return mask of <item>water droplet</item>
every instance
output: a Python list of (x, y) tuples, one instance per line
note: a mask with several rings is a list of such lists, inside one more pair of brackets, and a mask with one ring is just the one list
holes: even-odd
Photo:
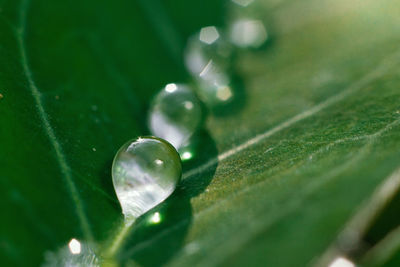
[(249, 49), (257, 49), (262, 47), (270, 37), (265, 26), (265, 19), (260, 19), (265, 17), (265, 8), (259, 1), (249, 0), (233, 0), (231, 1), (236, 4), (230, 6), (229, 18), (228, 19), (227, 24), (229, 40), (235, 47)]
[(168, 84), (154, 99), (150, 109), (148, 123), (151, 133), (168, 141), (180, 152), (183, 147), (187, 146), (194, 133), (201, 127), (202, 121), (202, 110), (201, 103), (194, 92), (187, 85), (181, 84)]
[(231, 83), (231, 79), (228, 74), (232, 67), (233, 52), (233, 47), (231, 43), (227, 41), (222, 31), (213, 26), (201, 28), (199, 33), (189, 38), (185, 51), (185, 64), (190, 73), (192, 74), (198, 85), (197, 92), (202, 101), (210, 108), (213, 108), (230, 102), (233, 98), (233, 92)]
[(252, 3), (254, 0), (232, 0), (233, 3), (234, 1), (234, 3), (243, 7), (245, 7)]
[(45, 253), (44, 257), (45, 259), (42, 265), (44, 267), (99, 267), (100, 265), (99, 260), (97, 256), (94, 252), (89, 244), (85, 242), (82, 242), (74, 238), (69, 241), (69, 243), (61, 248), (54, 252), (49, 251)]
[(217, 65), (224, 71), (228, 69), (230, 65), (230, 57), (232, 56), (233, 48), (231, 44), (224, 37), (221, 31), (214, 26), (209, 26), (203, 28), (196, 34), (189, 38), (185, 49), (184, 58), (186, 67), (193, 76), (198, 77), (202, 73), (209, 63), (211, 60), (215, 66)]
[(164, 140), (154, 137), (142, 137), (128, 142), (122, 146), (115, 156), (112, 168), (113, 185), (120, 203), (127, 224), (131, 224), (134, 220), (166, 199), (175, 189), (181, 177), (181, 164), (179, 156), (173, 146)]
[(239, 19), (235, 21), (230, 25), (230, 39), (232, 43), (239, 47), (244, 48), (258, 48), (264, 44), (267, 39), (268, 35), (266, 30), (262, 21), (258, 20), (250, 19)]
[(198, 92), (199, 96), (205, 103), (207, 105), (212, 108), (231, 101), (233, 98), (233, 90), (231, 86), (231, 80), (227, 73), (218, 65), (214, 61), (210, 60), (206, 66), (202, 71), (197, 78), (198, 85)]

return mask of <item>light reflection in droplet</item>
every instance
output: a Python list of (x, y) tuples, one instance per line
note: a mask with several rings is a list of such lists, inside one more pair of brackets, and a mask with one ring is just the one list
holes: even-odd
[(257, 48), (259, 47), (267, 40), (268, 36), (267, 32), (262, 21), (258, 20), (248, 19), (240, 19), (232, 23), (230, 30), (230, 39), (236, 46), (244, 48), (248, 47)]
[(216, 27), (214, 26), (207, 26), (209, 27), (205, 27), (200, 30), (199, 40), (209, 45), (215, 42), (220, 36), (220, 35)]
[(157, 224), (161, 222), (162, 221), (161, 214), (158, 212), (156, 212), (150, 217), (149, 222), (152, 224)]
[(71, 253), (74, 254), (80, 254), (81, 252), (81, 244), (78, 240), (74, 239), (71, 239), (71, 240), (68, 245)]
[(155, 162), (157, 165), (162, 165), (164, 162), (162, 160), (158, 159), (156, 159)]
[(253, 2), (255, 1), (253, 0), (233, 0), (231, 1), (238, 5), (245, 7), (249, 5)]
[(181, 158), (183, 160), (188, 160), (192, 158), (192, 153), (188, 152), (187, 150), (186, 152), (182, 153)]
[(233, 95), (231, 88), (228, 86), (224, 86), (217, 89), (217, 98), (218, 98), (222, 101), (228, 101)]
[(334, 259), (330, 265), (329, 263), (329, 267), (355, 267), (355, 264), (351, 261), (343, 257), (338, 257)]
[(193, 107), (193, 102), (189, 101), (185, 101), (184, 104), (185, 108), (189, 110), (191, 110)]
[(165, 90), (170, 93), (172, 93), (177, 90), (177, 85), (173, 83), (169, 83), (171, 84), (167, 84), (165, 87)]

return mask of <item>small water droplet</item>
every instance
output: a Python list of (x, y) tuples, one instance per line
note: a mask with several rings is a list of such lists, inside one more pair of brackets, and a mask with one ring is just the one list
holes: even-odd
[(201, 103), (193, 91), (187, 85), (181, 84), (168, 84), (155, 98), (152, 103), (149, 114), (148, 123), (149, 128), (152, 134), (168, 141), (181, 153), (180, 149), (187, 145), (193, 134), (201, 127), (202, 121), (202, 110)]
[(243, 7), (245, 7), (251, 4), (254, 0), (232, 0), (233, 3), (234, 1), (234, 3)]
[(203, 28), (196, 34), (189, 38), (184, 52), (185, 65), (191, 74), (196, 77), (200, 75), (209, 63), (211, 61), (220, 66), (225, 72), (230, 66), (233, 49), (232, 45), (226, 40), (221, 31), (214, 26), (209, 26)]
[(231, 85), (231, 80), (227, 73), (218, 65), (214, 61), (210, 60), (209, 62), (199, 75), (197, 79), (199, 86), (198, 93), (200, 98), (211, 108), (223, 104), (230, 102), (233, 98), (234, 94)]
[(134, 220), (166, 199), (175, 189), (181, 177), (181, 164), (179, 155), (172, 145), (164, 140), (154, 137), (140, 137), (135, 140), (131, 140), (122, 146), (115, 156), (112, 168), (113, 185), (120, 203), (127, 224), (131, 224)]
[(53, 252), (47, 251), (44, 256), (44, 262), (42, 265), (42, 267), (96, 267), (100, 266), (99, 260), (97, 256), (94, 252), (92, 248), (88, 243), (80, 241), (72, 237), (68, 244)]
[(230, 25), (230, 39), (232, 43), (239, 47), (244, 48), (258, 48), (262, 46), (268, 38), (268, 34), (262, 21), (253, 19), (239, 19), (235, 21)]

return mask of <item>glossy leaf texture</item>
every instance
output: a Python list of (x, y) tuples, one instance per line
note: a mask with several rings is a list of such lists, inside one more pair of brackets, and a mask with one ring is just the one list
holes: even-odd
[[(176, 193), (122, 234), (126, 242), (111, 258), (125, 265), (225, 266), (301, 266), (313, 263), (333, 241), (364, 200), (368, 199), (377, 186), (400, 166), (400, 45), (400, 4), (395, 0), (375, 1), (316, 0), (296, 1), (287, 0), (275, 1), (264, 0), (258, 2), (260, 18), (267, 22), (271, 40), (268, 45), (256, 51), (238, 51), (234, 71), (241, 79), (240, 99), (223, 112), (210, 112), (196, 158), (184, 166), (183, 180)], [(189, 81), (182, 58), (185, 40), (201, 27), (212, 25), (223, 27), (230, 9), (230, 1), (137, 0), (91, 1), (0, 0), (0, 108), (0, 186), (2, 218), (0, 222), (0, 256), (4, 266), (40, 265), (44, 260), (46, 252), (55, 251), (74, 238), (94, 244), (96, 251), (103, 251), (115, 237), (123, 218), (111, 181), (111, 162), (116, 152), (127, 140), (146, 134), (146, 113), (152, 96), (167, 83)], [(147, 218), (155, 211), (161, 213), (162, 222), (149, 225)]]

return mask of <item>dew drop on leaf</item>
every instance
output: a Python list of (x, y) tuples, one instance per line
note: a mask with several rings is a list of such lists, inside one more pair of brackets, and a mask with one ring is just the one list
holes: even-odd
[(230, 39), (232, 43), (239, 47), (244, 48), (258, 48), (262, 46), (266, 42), (268, 35), (264, 25), (261, 20), (249, 19), (239, 19), (235, 21), (230, 25)]
[(184, 54), (184, 58), (186, 67), (191, 74), (196, 77), (199, 76), (209, 63), (211, 61), (220, 67), (222, 71), (227, 71), (230, 66), (233, 49), (232, 45), (227, 41), (222, 31), (214, 26), (208, 26), (203, 28), (197, 33), (190, 37), (187, 42)]
[(131, 224), (137, 218), (163, 201), (175, 190), (176, 186), (180, 179), (182, 170), (179, 155), (173, 146), (166, 141), (155, 137), (139, 137), (124, 144), (117, 153), (113, 161), (112, 172), (113, 185), (120, 203), (125, 219), (126, 224)]
[(152, 134), (168, 141), (178, 150), (182, 159), (183, 159), (183, 153), (186, 152), (194, 135), (199, 129), (202, 123), (202, 110), (201, 103), (194, 92), (188, 85), (171, 83), (165, 86), (165, 87), (155, 98), (151, 106), (149, 114), (148, 123), (149, 128)]
[(49, 251), (45, 253), (44, 258), (44, 263), (40, 266), (45, 267), (100, 267), (99, 259), (92, 248), (87, 242), (83, 242), (74, 238), (72, 238), (66, 245), (54, 252)]
[(227, 22), (228, 36), (230, 42), (236, 47), (247, 49), (257, 49), (262, 47), (269, 39), (269, 35), (265, 26), (265, 22), (261, 18), (264, 16), (259, 11), (263, 9), (259, 2), (260, 1), (248, 0), (231, 0), (235, 4), (231, 6), (230, 14), (229, 18)]
[(186, 68), (191, 73), (198, 85), (197, 92), (202, 101), (209, 107), (212, 108), (231, 101), (233, 97), (232, 82), (229, 74), (232, 68), (233, 52), (233, 45), (227, 39), (221, 30), (213, 26), (209, 26), (203, 28), (189, 39), (186, 46), (184, 55)]

